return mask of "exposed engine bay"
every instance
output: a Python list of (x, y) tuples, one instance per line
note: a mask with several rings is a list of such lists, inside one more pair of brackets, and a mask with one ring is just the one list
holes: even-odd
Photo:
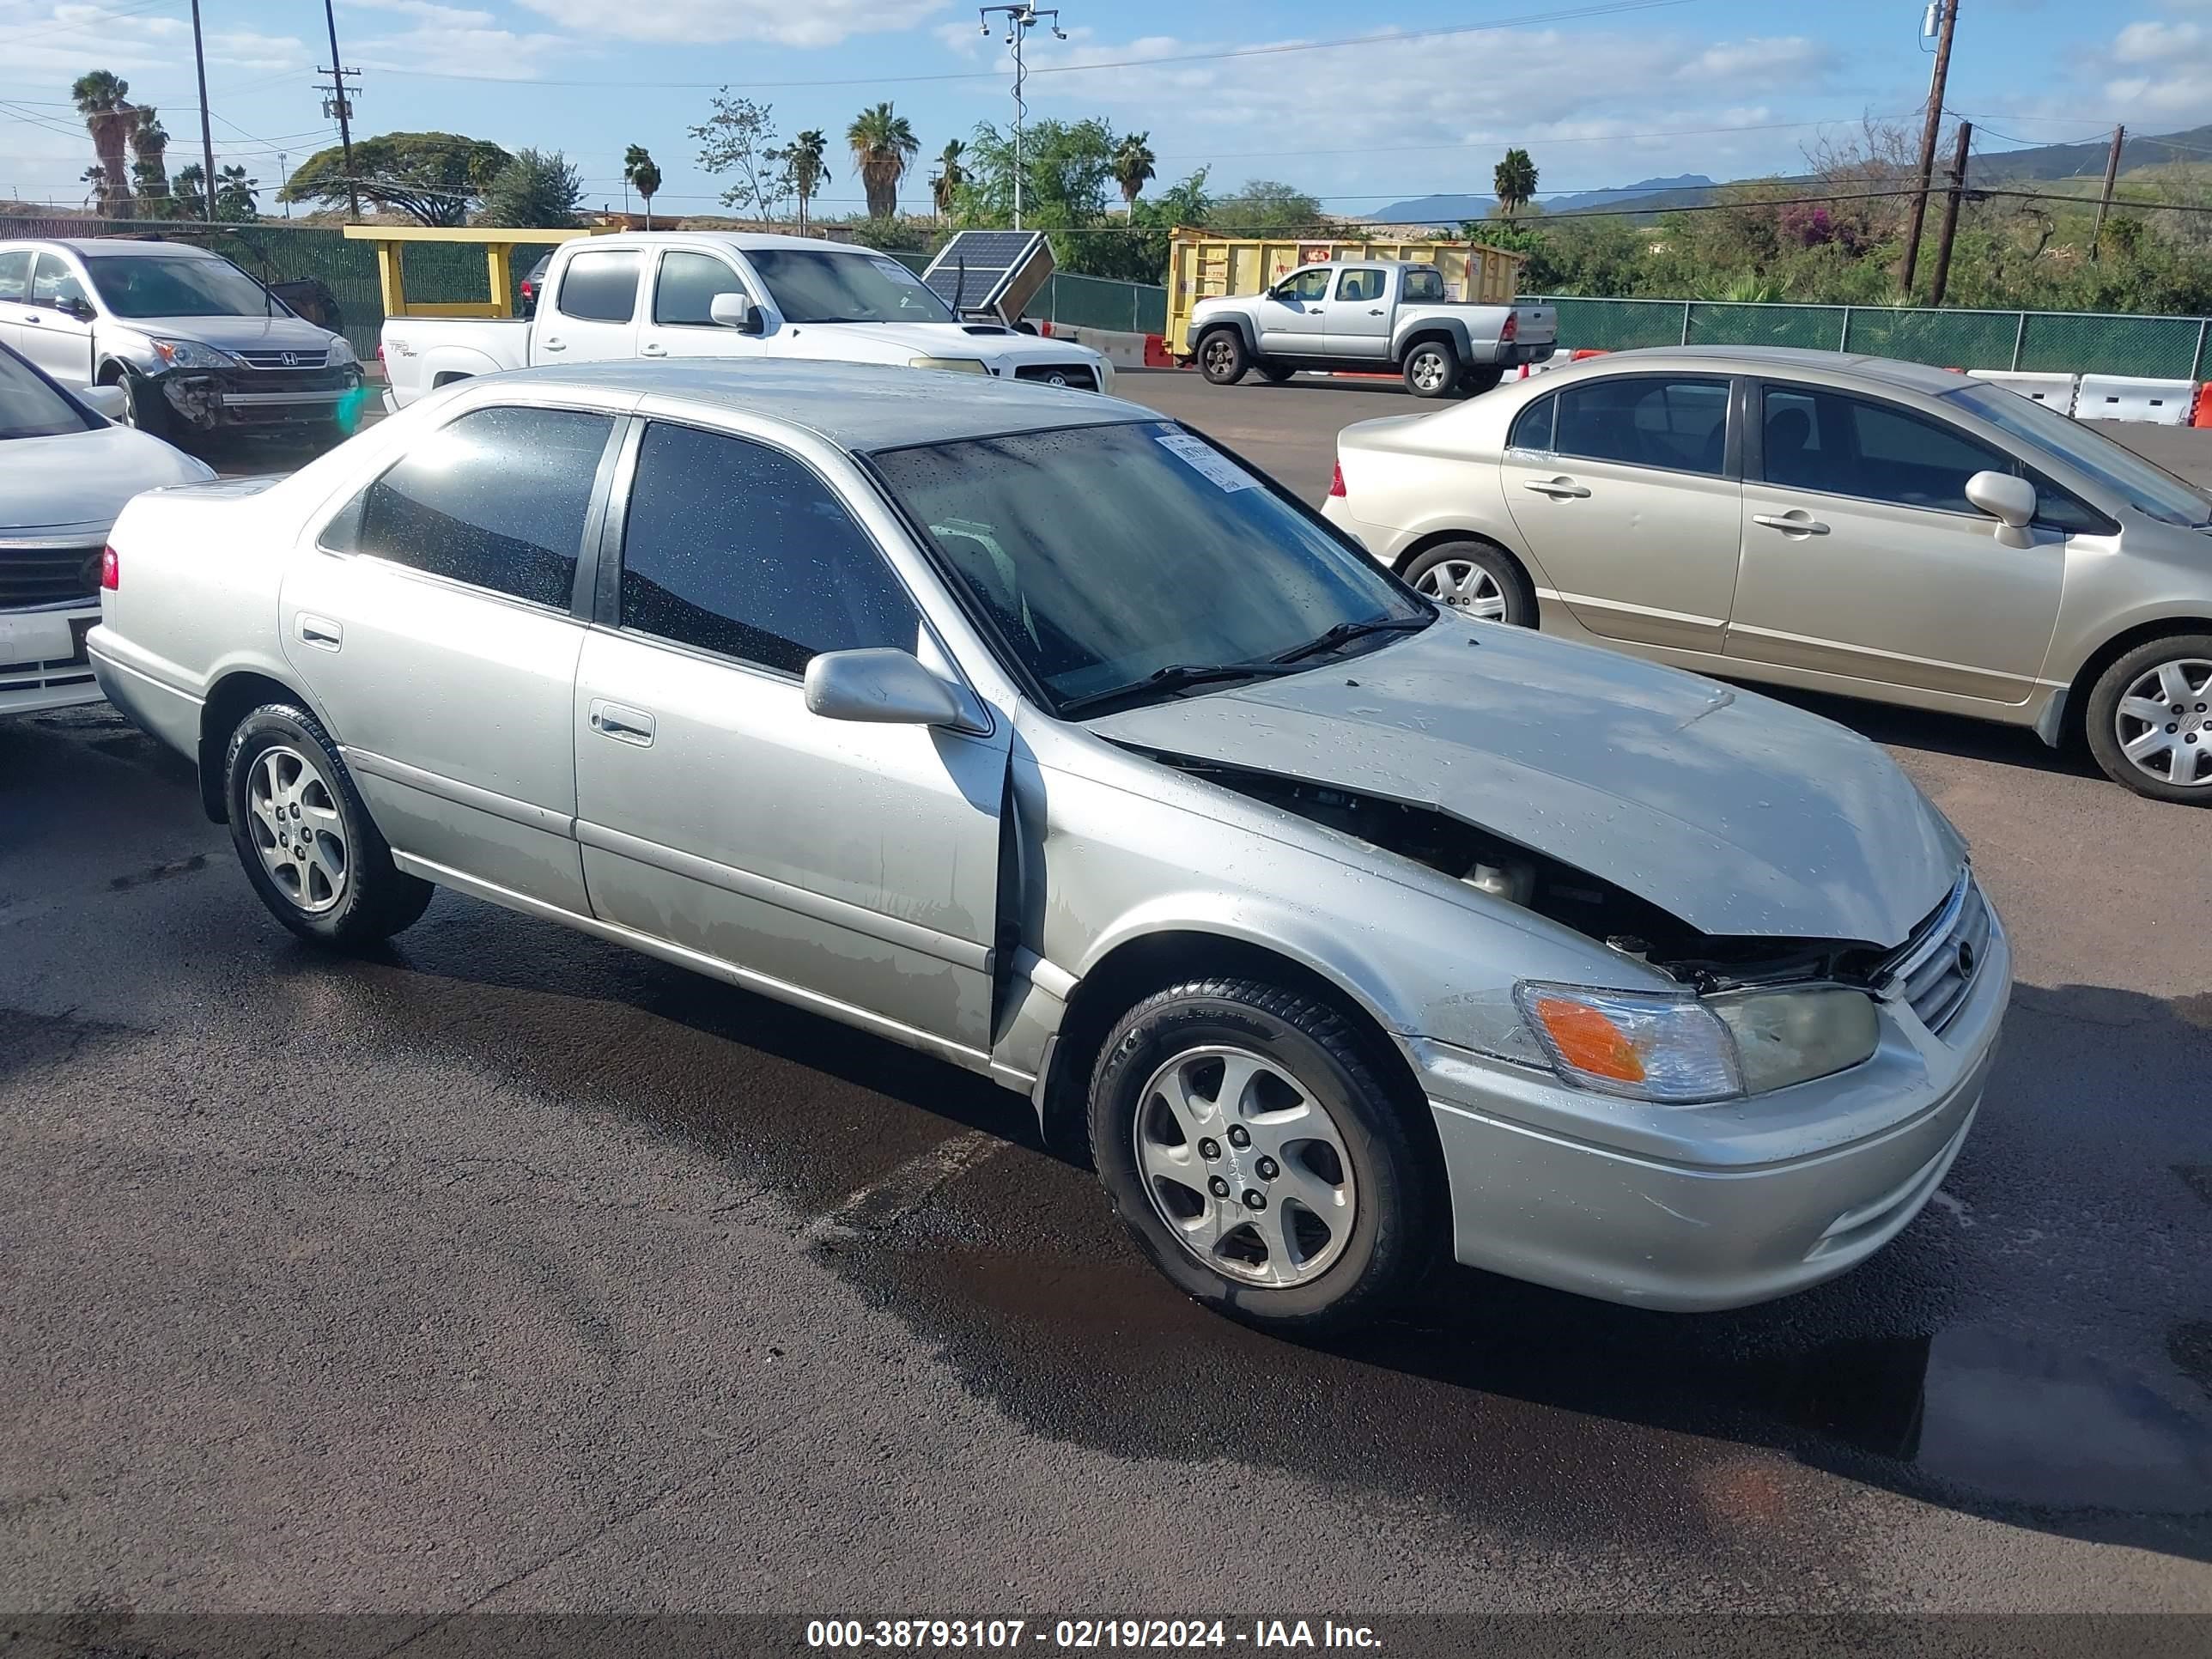
[(1444, 874), (1647, 963), (1702, 992), (1809, 980), (1871, 984), (1891, 951), (1856, 941), (1708, 935), (1616, 884), (1436, 809), (1207, 761), (1147, 750), (1152, 759)]

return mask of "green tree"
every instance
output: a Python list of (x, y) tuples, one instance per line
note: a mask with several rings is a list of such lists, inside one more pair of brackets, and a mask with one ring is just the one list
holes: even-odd
[(248, 177), (243, 166), (228, 166), (218, 169), (212, 211), (206, 197), (204, 168), (195, 162), (179, 170), (171, 186), (178, 216), (186, 219), (228, 222), (248, 222), (258, 218), (258, 180)]
[[(465, 224), (470, 210), (514, 158), (498, 144), (446, 132), (393, 132), (356, 141), (353, 147), (354, 170), (359, 193), (365, 201), (403, 214), (425, 226), (453, 227)], [(344, 206), (348, 198), (345, 156), (335, 145), (308, 156), (278, 191), (279, 201), (315, 203), (331, 209)]]
[(775, 155), (783, 163), (789, 188), (797, 199), (799, 228), (803, 234), (808, 227), (808, 205), (820, 185), (830, 176), (826, 164), (827, 137), (821, 130), (805, 130), (796, 135), (793, 142)]
[(772, 106), (734, 96), (724, 87), (711, 100), (713, 112), (705, 123), (690, 128), (690, 135), (702, 143), (697, 162), (702, 170), (713, 174), (733, 173), (733, 182), (720, 193), (724, 205), (738, 208), (744, 216), (761, 220), (773, 219), (787, 190), (787, 166), (772, 118)]
[(134, 194), (141, 213), (147, 217), (170, 217), (175, 210), (166, 169), (166, 147), (169, 137), (153, 106), (139, 106), (127, 137), (132, 157), (131, 173)]
[(104, 70), (88, 72), (72, 83), (72, 98), (87, 126), (103, 177), (99, 191), (99, 208), (104, 217), (131, 218), (132, 205), (131, 180), (125, 160), (130, 134), (136, 122), (136, 111), (128, 100), (128, 82)]
[[(1096, 118), (1073, 123), (1048, 118), (1024, 127), (1021, 158), (1023, 212), (1024, 227), (1046, 230), (1064, 230), (1090, 226), (1103, 219), (1114, 179), (1113, 164), (1117, 141), (1110, 125)], [(980, 226), (1012, 223), (1015, 166), (1012, 137), (988, 123), (977, 126), (966, 149), (971, 162), (957, 199), (962, 220)]]
[(652, 229), (651, 202), (663, 183), (661, 172), (646, 149), (638, 145), (630, 145), (626, 149), (623, 166), (623, 176), (627, 183), (637, 191), (645, 204), (646, 229)]
[(1162, 283), (1166, 277), (1170, 234), (1176, 227), (1203, 225), (1212, 206), (1206, 192), (1206, 169), (1201, 169), (1152, 198), (1131, 203), (1127, 226), (1115, 225), (1091, 234), (1066, 239), (1072, 244), (1067, 268), (1073, 272), (1148, 283)]
[(1236, 193), (1215, 201), (1208, 220), (1232, 234), (1325, 228), (1330, 223), (1319, 199), (1279, 180), (1248, 180)]
[(495, 227), (564, 228), (574, 226), (584, 195), (578, 171), (560, 152), (544, 152), (526, 148), (516, 152), (511, 162), (495, 176), (484, 191), (479, 222)]
[(935, 213), (940, 223), (951, 215), (953, 204), (967, 179), (963, 160), (966, 148), (963, 140), (949, 139), (937, 160), (938, 170), (930, 181)]
[(846, 137), (861, 181), (870, 218), (890, 218), (896, 214), (897, 187), (919, 150), (919, 143), (907, 118), (896, 115), (892, 103), (882, 102), (861, 112), (848, 126)]
[(1111, 166), (1125, 203), (1133, 206), (1146, 183), (1155, 178), (1157, 159), (1148, 146), (1149, 132), (1125, 135), (1115, 149)]
[(1533, 200), (1538, 185), (1538, 170), (1525, 149), (1510, 148), (1493, 170), (1493, 188), (1501, 216), (1510, 221)]

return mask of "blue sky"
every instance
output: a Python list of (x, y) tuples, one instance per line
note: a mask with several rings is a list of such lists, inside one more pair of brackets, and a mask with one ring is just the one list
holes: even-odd
[[(1804, 145), (1872, 115), (1908, 118), (1925, 93), (1929, 62), (1917, 37), (1923, 0), (1479, 0), (1472, 6), (1426, 0), (1217, 0), (1203, 7), (1157, 0), (1060, 0), (1067, 43), (1032, 37), (1034, 115), (1104, 115), (1120, 128), (1149, 130), (1164, 181), (1208, 164), (1217, 191), (1253, 176), (1288, 179), (1349, 216), (1429, 191), (1480, 190), (1502, 146), (1529, 148), (1548, 194), (1690, 171), (1725, 178), (1802, 167)], [(969, 5), (931, 0), (338, 0), (337, 20), (346, 59), (364, 69), (356, 131), (436, 128), (563, 151), (580, 167), (593, 202), (620, 203), (623, 149), (641, 142), (662, 165), (665, 209), (709, 211), (719, 184), (697, 171), (689, 127), (721, 82), (770, 104), (783, 132), (819, 125), (836, 138), (858, 107), (887, 97), (912, 121), (927, 156), (981, 121), (1009, 118), (1008, 63)], [(2116, 121), (2158, 132), (2212, 120), (2212, 0), (1963, 0), (1950, 104), (1976, 117), (1986, 146), (2091, 137)], [(0, 0), (0, 196), (77, 203), (89, 147), (65, 99), (77, 73), (106, 66), (163, 111), (175, 167), (198, 152), (187, 0)], [(311, 84), (327, 56), (319, 0), (204, 0), (218, 166), (240, 161), (265, 184), (333, 137)], [(840, 157), (824, 195), (836, 213), (860, 194)], [(1254, 54), (1252, 49), (1352, 39), (1363, 44)], [(919, 170), (904, 199), (927, 203)]]

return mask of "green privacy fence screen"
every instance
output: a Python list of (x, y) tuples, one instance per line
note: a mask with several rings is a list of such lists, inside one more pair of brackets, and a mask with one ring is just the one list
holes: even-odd
[[(1164, 287), (1057, 272), (1047, 281), (1024, 315), (1030, 320), (1112, 331), (1163, 334), (1166, 325), (1166, 291)], [(931, 263), (928, 254), (899, 253), (892, 256), (919, 274)]]
[(2205, 319), (2104, 314), (1564, 297), (1545, 301), (1559, 307), (1559, 339), (1563, 347), (1613, 350), (1672, 344), (1759, 345), (1850, 351), (1953, 368), (2199, 380), (2209, 372)]

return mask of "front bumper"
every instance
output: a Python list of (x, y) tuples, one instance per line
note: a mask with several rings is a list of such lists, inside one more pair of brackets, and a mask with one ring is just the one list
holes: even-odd
[(89, 605), (63, 605), (0, 612), (0, 716), (16, 715), (99, 702), (103, 695), (86, 652), (86, 637), (101, 615), (96, 602)]
[(1872, 1060), (1845, 1073), (1753, 1099), (1683, 1109), (1603, 1101), (1510, 1063), (1435, 1042), (1409, 1045), (1430, 1099), (1449, 1181), (1455, 1258), (1467, 1264), (1616, 1303), (1689, 1312), (1743, 1306), (1801, 1291), (1855, 1267), (1899, 1234), (1937, 1190), (1965, 1139), (1982, 1098), (2011, 987), (2009, 945), (1992, 914), (1990, 939), (1971, 989), (1940, 1036), (1922, 1024), (1907, 1002), (1884, 1003), (1882, 1045)]
[(155, 379), (178, 421), (196, 430), (337, 424), (342, 410), (362, 399), (362, 379), (357, 365), (341, 368), (295, 371), (173, 371)]

